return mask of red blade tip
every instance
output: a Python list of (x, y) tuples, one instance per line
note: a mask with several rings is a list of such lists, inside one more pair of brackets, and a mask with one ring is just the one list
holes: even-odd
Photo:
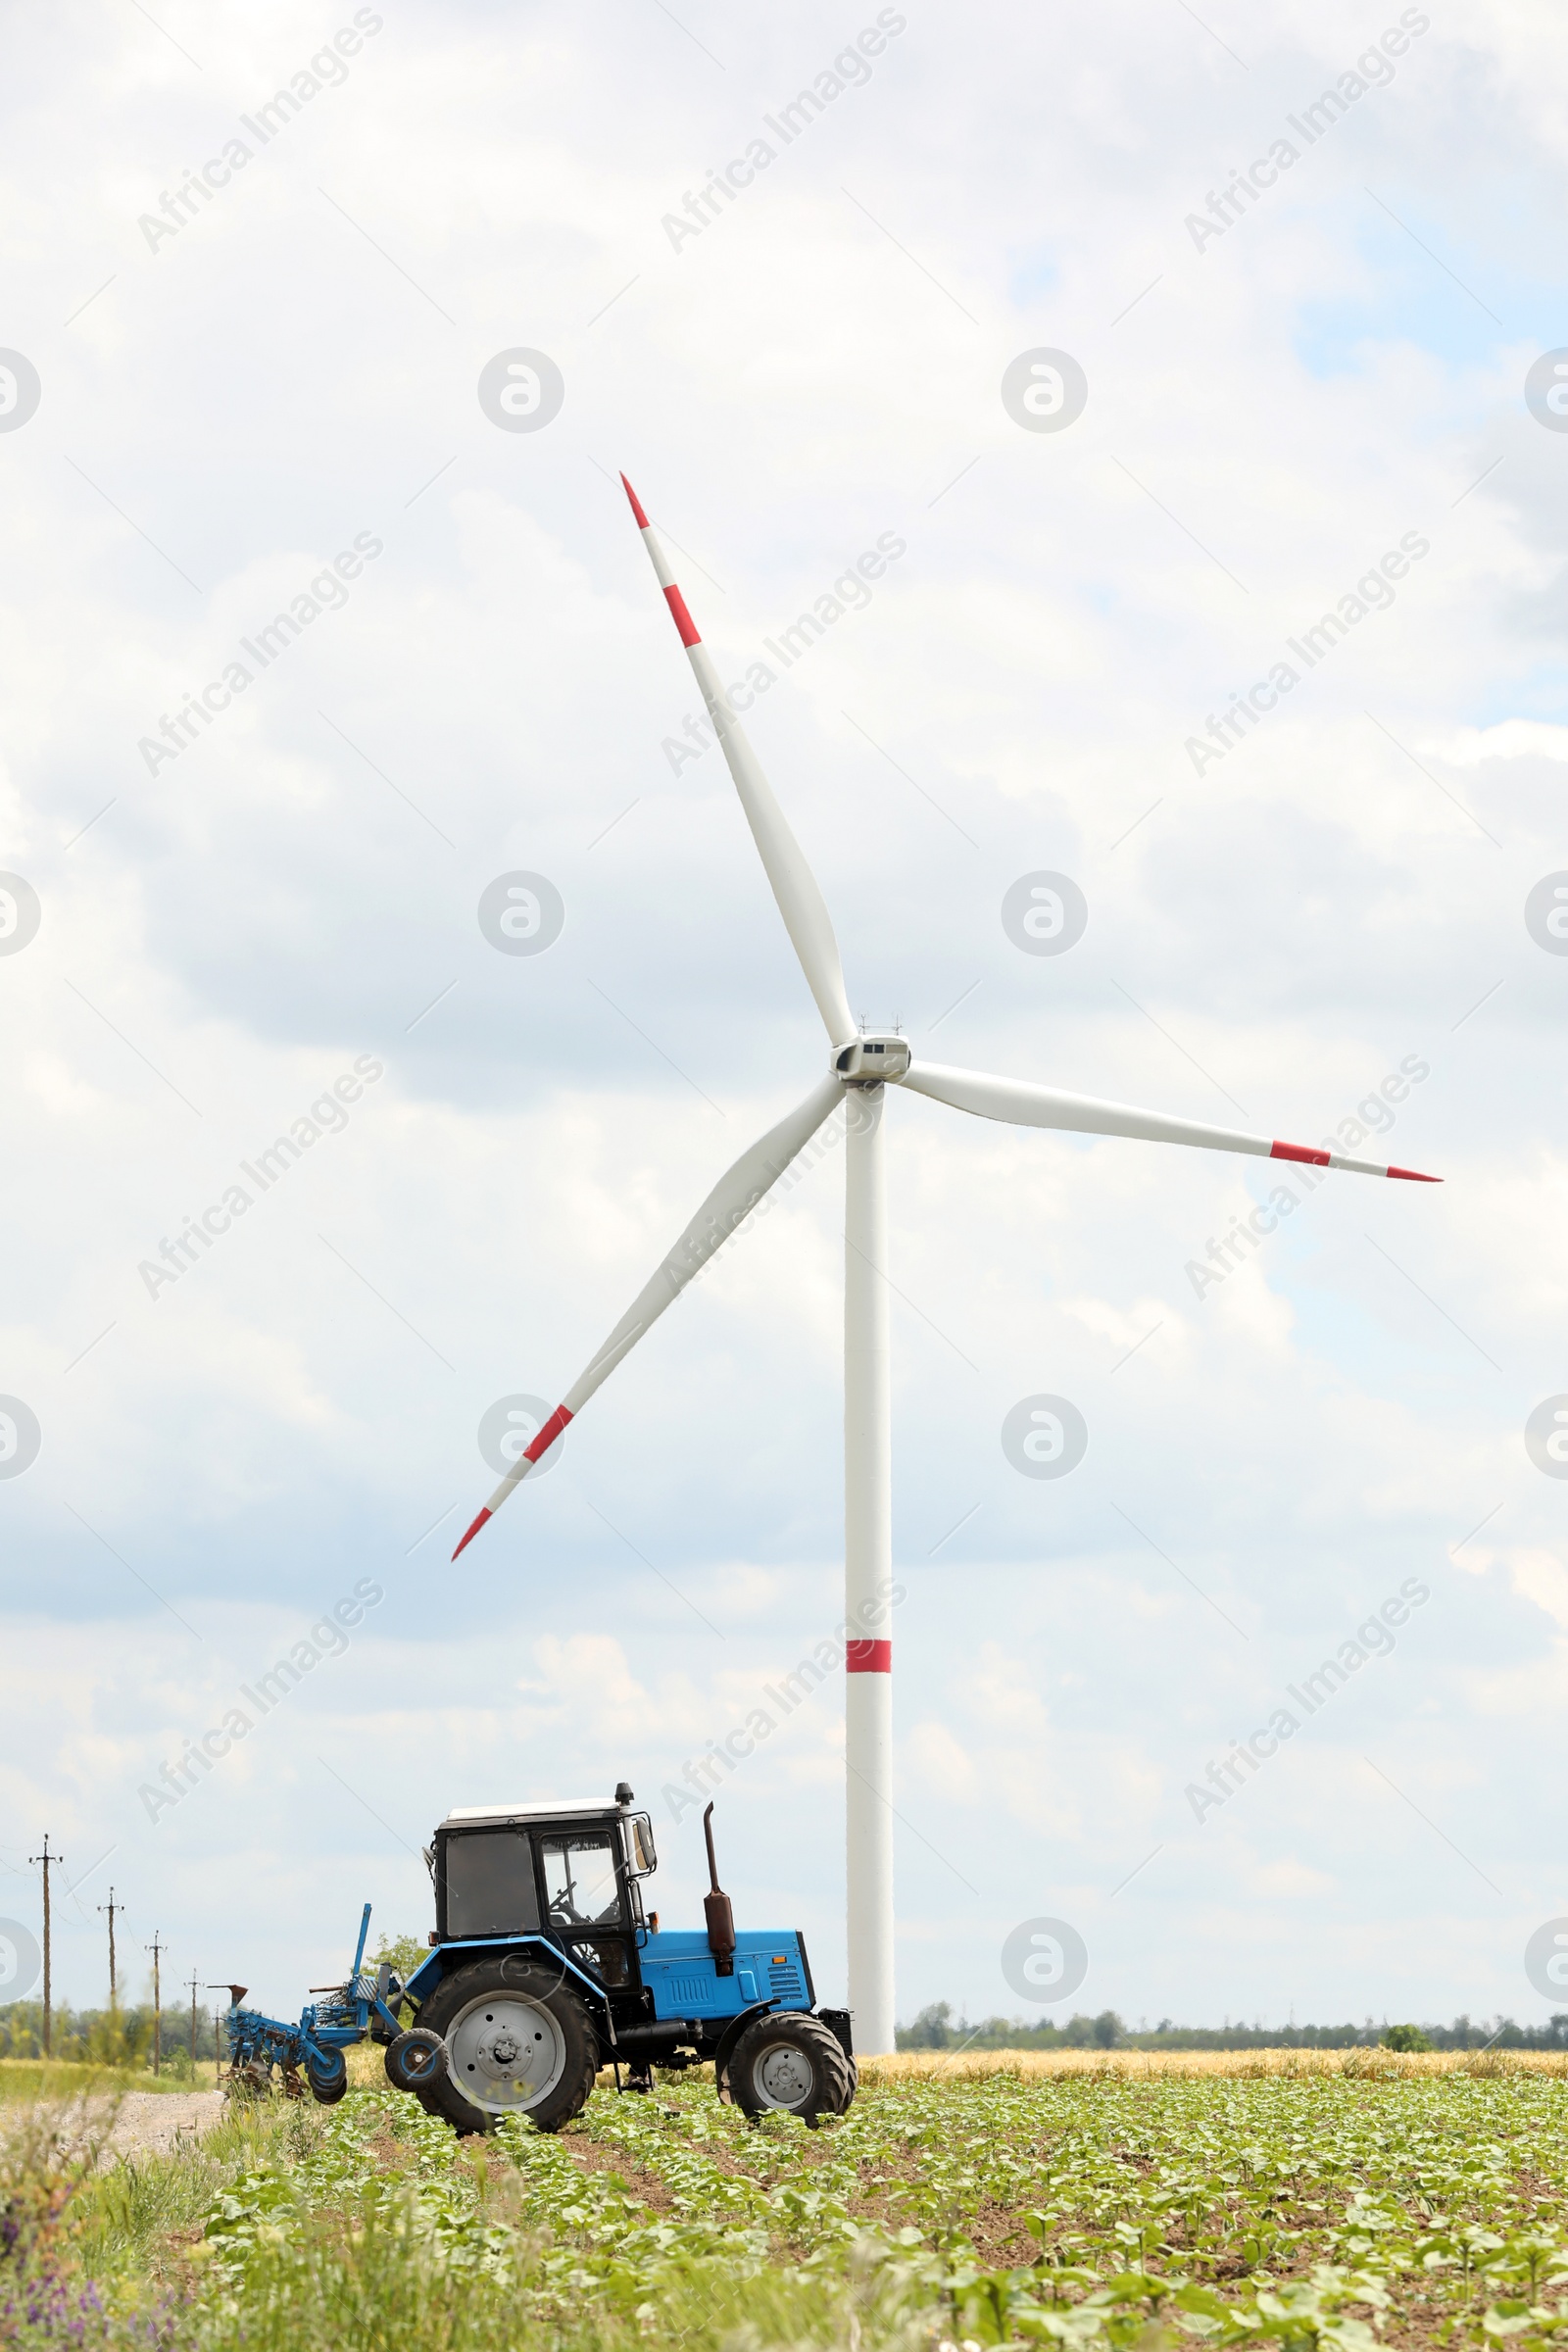
[(650, 527), (647, 515), (636, 494), (625, 475), (621, 473), (620, 478), (624, 487), (639, 528), (645, 529)]
[(1443, 1183), (1445, 1179), (1397, 1167), (1390, 1166), (1387, 1172), (1389, 1178), (1429, 1183)]
[(487, 1506), (482, 1508), (462, 1538), (452, 1556), (454, 1562), (492, 1515), (491, 1509)]

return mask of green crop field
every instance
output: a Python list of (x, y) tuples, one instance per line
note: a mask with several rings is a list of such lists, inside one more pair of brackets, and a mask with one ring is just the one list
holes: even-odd
[(905, 2061), (872, 2068), (848, 2117), (812, 2132), (785, 2116), (752, 2127), (701, 2081), (662, 2077), (652, 2099), (597, 2091), (579, 2122), (555, 2138), (510, 2122), (494, 2139), (460, 2142), (411, 2101), (366, 2082), (332, 2110), (281, 2103), (234, 2114), (176, 2154), (84, 2172), (43, 2108), (0, 2133), (0, 2342), (398, 2352), (554, 2344), (757, 2352), (773, 2345), (985, 2347), (1045, 2339), (1159, 2352), (1183, 2340), (1371, 2352), (1375, 2345), (1539, 2343), (1568, 2330), (1568, 2081), (1552, 2062), (1392, 2060), (1368, 2053), (1337, 2067), (1238, 2063), (962, 2070)]

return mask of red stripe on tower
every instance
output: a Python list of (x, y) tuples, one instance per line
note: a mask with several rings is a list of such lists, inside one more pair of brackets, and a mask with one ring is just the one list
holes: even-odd
[(682, 593), (677, 586), (671, 585), (663, 590), (684, 646), (689, 648), (702, 642), (688, 612)]
[(650, 527), (647, 516), (636, 494), (625, 475), (622, 472), (620, 476), (627, 495), (639, 528), (646, 529)]
[(1331, 1155), (1326, 1152), (1276, 1141), (1271, 1146), (1270, 1156), (1274, 1158), (1327, 1167), (1331, 1165)]
[(523, 1458), (532, 1463), (537, 1463), (550, 1446), (560, 1436), (573, 1417), (568, 1408), (562, 1404), (541, 1427), (535, 1438), (524, 1450)]
[(846, 1670), (850, 1673), (891, 1673), (892, 1661), (892, 1644), (890, 1640), (853, 1639), (846, 1643)]

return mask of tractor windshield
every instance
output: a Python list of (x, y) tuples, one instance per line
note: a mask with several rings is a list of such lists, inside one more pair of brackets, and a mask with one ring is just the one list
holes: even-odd
[(612, 1840), (609, 1833), (546, 1835), (540, 1840), (549, 1925), (564, 1929), (621, 1925), (621, 1906)]

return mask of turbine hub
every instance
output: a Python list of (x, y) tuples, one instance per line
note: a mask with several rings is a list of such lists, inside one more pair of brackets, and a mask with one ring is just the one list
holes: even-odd
[(832, 1066), (846, 1084), (864, 1088), (902, 1079), (910, 1065), (910, 1053), (907, 1039), (893, 1032), (864, 1033), (835, 1054)]

